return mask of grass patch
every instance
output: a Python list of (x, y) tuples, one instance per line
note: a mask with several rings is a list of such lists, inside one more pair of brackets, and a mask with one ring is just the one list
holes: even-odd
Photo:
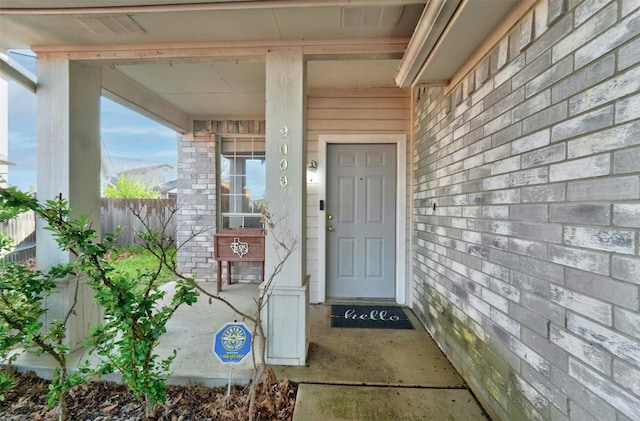
[[(117, 249), (111, 254), (112, 264), (116, 271), (126, 277), (137, 277), (140, 273), (157, 271), (159, 264), (158, 259), (149, 251), (143, 247), (139, 246), (132, 246)], [(156, 281), (159, 285), (175, 279), (174, 275), (164, 267)], [(175, 248), (171, 251), (173, 259), (175, 257)]]

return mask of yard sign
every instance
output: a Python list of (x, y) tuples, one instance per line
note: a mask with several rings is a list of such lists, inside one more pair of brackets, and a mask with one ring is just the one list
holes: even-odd
[(250, 331), (244, 323), (240, 322), (228, 323), (218, 330), (215, 336), (212, 351), (222, 364), (237, 364), (243, 361), (249, 354), (251, 350), (251, 340), (252, 336)]

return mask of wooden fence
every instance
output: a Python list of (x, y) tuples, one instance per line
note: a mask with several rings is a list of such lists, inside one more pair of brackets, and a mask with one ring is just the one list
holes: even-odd
[(12, 239), (13, 250), (9, 253), (0, 250), (0, 258), (12, 261), (24, 262), (35, 257), (35, 217), (32, 211), (21, 214), (10, 220), (0, 224), (0, 232), (3, 237)]
[(115, 233), (118, 226), (122, 228), (117, 243), (122, 246), (139, 245), (144, 243), (137, 237), (136, 233), (145, 229), (144, 223), (161, 232), (166, 225), (165, 234), (175, 238), (177, 231), (177, 225), (175, 211), (177, 206), (176, 199), (123, 199), (101, 198), (101, 225), (102, 233)]
[[(143, 242), (136, 236), (137, 232), (144, 230), (143, 220), (154, 229), (161, 231), (166, 225), (166, 234), (175, 238), (177, 233), (176, 215), (172, 214), (176, 211), (176, 199), (123, 199), (101, 198), (101, 227), (102, 233), (114, 233), (119, 225), (122, 230), (117, 242), (121, 246), (139, 245)], [(4, 255), (0, 252), (0, 258), (15, 261), (24, 262), (30, 259), (35, 259), (35, 218), (33, 212), (26, 212), (4, 224), (0, 224), (0, 232), (4, 236), (12, 238), (15, 247), (13, 251)]]

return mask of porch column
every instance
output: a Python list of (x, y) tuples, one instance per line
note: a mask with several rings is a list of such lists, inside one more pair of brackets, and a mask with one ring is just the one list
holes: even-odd
[[(76, 215), (85, 214), (91, 218), (93, 227), (100, 234), (100, 128), (99, 124), (101, 85), (101, 73), (99, 68), (82, 66), (69, 60), (65, 53), (38, 53), (37, 64), (38, 81), (37, 102), (38, 121), (37, 126), (37, 196), (40, 201), (46, 201), (59, 195), (68, 200)], [(99, 315), (98, 308), (94, 303), (91, 290), (82, 281), (74, 314), (69, 320), (68, 331), (69, 345), (72, 350), (80, 348), (87, 334), (89, 325), (97, 323)], [(69, 253), (61, 251), (50, 233), (45, 229), (42, 221), (36, 220), (36, 252), (37, 268), (47, 270), (53, 265), (67, 262), (71, 259)], [(46, 322), (63, 317), (72, 304), (74, 293), (74, 283), (69, 280), (60, 280), (58, 294), (53, 295), (46, 304), (48, 309)]]
[[(277, 224), (274, 231), (281, 237), (297, 239), (297, 245), (285, 263), (282, 271), (274, 280), (269, 292), (270, 296), (262, 316), (267, 338), (267, 360), (269, 364), (288, 365), (305, 365), (308, 343), (308, 323), (307, 310), (309, 299), (308, 285), (304, 261), (306, 168), (305, 161), (305, 67), (301, 48), (270, 49), (266, 58), (266, 196), (268, 209)], [(265, 273), (267, 279), (280, 260), (273, 244), (273, 236), (268, 235), (266, 240)]]
[(1, 161), (8, 162), (8, 81), (0, 75), (0, 188), (7, 186), (8, 180), (8, 172), (7, 165)]

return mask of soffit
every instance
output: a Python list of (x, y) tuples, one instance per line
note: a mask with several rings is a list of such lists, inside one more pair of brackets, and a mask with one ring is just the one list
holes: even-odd
[[(264, 115), (265, 73), (264, 54), (269, 46), (288, 45), (323, 45), (323, 51), (309, 58), (307, 80), (310, 87), (346, 87), (393, 86), (401, 55), (412, 36), (425, 6), (440, 0), (404, 0), (226, 1), (180, 0), (55, 0), (2, 0), (0, 7), (0, 51), (12, 48), (31, 48), (41, 51), (72, 51), (85, 56), (89, 65), (105, 65), (191, 116), (259, 117)], [(430, 36), (435, 37), (430, 49), (420, 56), (412, 83), (449, 80), (518, 0), (444, 0), (455, 12), (452, 17), (447, 14), (439, 17)], [(210, 54), (203, 50), (194, 57), (183, 56), (179, 53), (208, 46), (215, 45)], [(378, 47), (385, 42), (395, 42), (395, 47)], [(224, 48), (224, 57), (216, 55)]]

